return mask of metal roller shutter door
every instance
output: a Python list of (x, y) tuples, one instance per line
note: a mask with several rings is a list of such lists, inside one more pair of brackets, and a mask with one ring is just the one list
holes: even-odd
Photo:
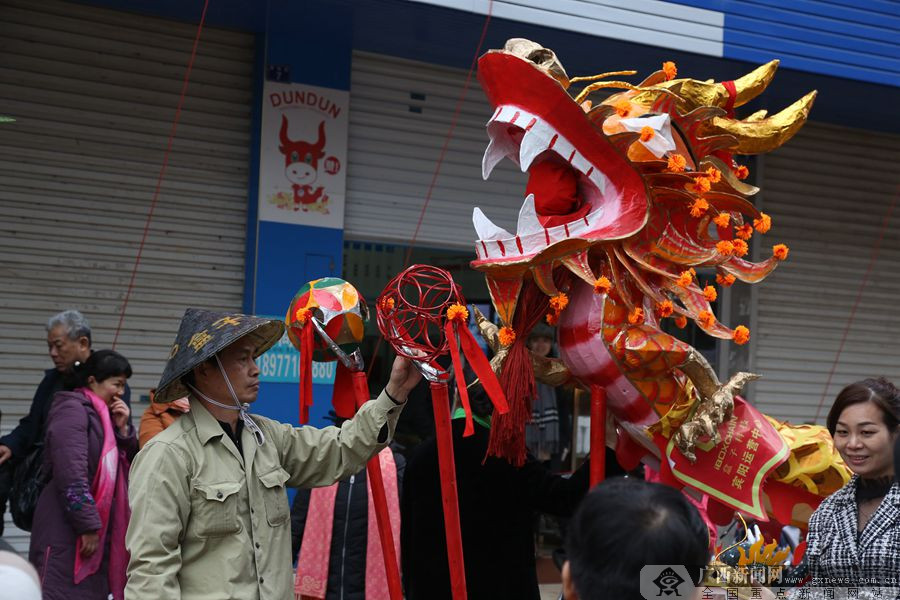
[[(0, 275), (0, 404), (3, 434), (9, 431), (27, 410), (43, 370), (50, 366), (46, 353), (44, 325), (49, 315), (71, 306), (82, 310), (91, 321), (96, 349), (111, 345), (164, 153), (197, 25), (193, 25), (57, 1), (0, 0), (0, 111), (18, 121), (0, 126), (0, 250), (4, 263)], [(144, 407), (136, 401), (157, 383), (184, 308), (189, 305), (239, 311), (243, 292), (254, 41), (250, 34), (204, 28), (189, 90), (117, 349), (130, 359), (135, 373), (130, 382), (137, 418)], [(20, 550), (27, 550), (27, 536), (7, 525), (7, 538)]]
[[(408, 242), (412, 237), (466, 77), (466, 71), (376, 54), (354, 52), (352, 66), (347, 197), (345, 213), (345, 235), (351, 239)], [(526, 178), (511, 161), (505, 160), (498, 164), (487, 182), (481, 178), (481, 159), (489, 139), (484, 127), (493, 111), (474, 76), (463, 104), (417, 239), (419, 246), (473, 250), (476, 237), (472, 223), (472, 208), (478, 206), (499, 226), (514, 232), (518, 213), (521, 206)]]
[(831, 403), (842, 387), (859, 379), (883, 375), (900, 383), (900, 313), (896, 308), (900, 290), (900, 237), (897, 233), (900, 215), (896, 207), (884, 233), (878, 258), (865, 288), (828, 390), (824, 389), (887, 213), (900, 192), (900, 179), (896, 166), (900, 161), (900, 136), (810, 123), (796, 137), (763, 161), (762, 209), (773, 217), (773, 228), (758, 251), (763, 258), (771, 254), (771, 245), (782, 241), (792, 249), (788, 261), (758, 287), (755, 370), (764, 376), (755, 386), (755, 404), (772, 416), (797, 422), (813, 421), (825, 393), (818, 423), (823, 423)]

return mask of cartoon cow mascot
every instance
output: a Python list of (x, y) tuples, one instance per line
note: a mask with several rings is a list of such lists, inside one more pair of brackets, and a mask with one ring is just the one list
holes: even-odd
[(325, 128), (325, 121), (321, 122), (318, 128), (318, 140), (314, 143), (303, 141), (294, 141), (288, 138), (288, 121), (286, 116), (282, 114), (282, 122), (280, 130), (280, 144), (279, 149), (285, 158), (285, 172), (287, 179), (291, 182), (293, 191), (294, 211), (300, 210), (308, 211), (310, 207), (318, 202), (325, 204), (329, 198), (324, 193), (324, 186), (311, 187), (317, 178), (317, 171), (319, 160), (325, 156), (324, 148), (326, 143)]

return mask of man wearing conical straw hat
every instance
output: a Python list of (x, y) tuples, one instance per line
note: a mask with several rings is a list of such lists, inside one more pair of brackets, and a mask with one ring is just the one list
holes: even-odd
[(153, 401), (167, 402), (186, 395), (190, 397), (191, 410), (154, 438), (141, 450), (132, 467), (129, 494), (132, 513), (125, 542), (130, 554), (126, 600), (281, 600), (292, 597), (290, 518), (285, 487), (323, 487), (360, 470), (368, 460), (388, 444), (409, 391), (421, 378), (411, 361), (397, 357), (387, 386), (376, 400), (365, 403), (356, 416), (339, 428), (293, 427), (247, 412), (258, 395), (260, 371), (254, 360), (281, 339), (284, 323), (245, 315), (187, 309)]

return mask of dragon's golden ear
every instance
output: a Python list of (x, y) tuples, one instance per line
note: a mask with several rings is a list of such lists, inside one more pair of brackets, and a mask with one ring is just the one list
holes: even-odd
[(722, 117), (714, 117), (706, 129), (711, 133), (729, 134), (737, 138), (738, 144), (734, 151), (738, 154), (761, 154), (778, 148), (796, 134), (806, 121), (816, 96), (816, 91), (812, 91), (777, 114), (767, 117), (761, 117), (758, 112), (743, 120), (739, 120)]

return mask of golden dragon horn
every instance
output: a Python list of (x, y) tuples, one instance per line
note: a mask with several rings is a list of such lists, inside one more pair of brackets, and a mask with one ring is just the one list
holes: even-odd
[[(728, 105), (731, 94), (726, 86), (722, 82), (702, 81), (691, 79), (678, 79), (658, 84), (657, 86), (672, 89), (683, 99), (690, 109), (702, 106), (716, 106), (724, 109)], [(773, 60), (760, 66), (734, 81), (735, 97), (732, 106), (739, 107), (750, 101), (760, 94), (768, 87), (774, 76), (779, 64), (779, 60)]]
[(780, 112), (767, 118), (739, 120), (722, 117), (714, 117), (709, 127), (712, 132), (730, 134), (738, 140), (738, 145), (733, 151), (738, 154), (760, 154), (776, 149), (793, 137), (806, 122), (817, 92), (812, 91)]
[[(762, 93), (768, 86), (771, 82), (779, 65), (780, 60), (772, 60), (738, 79), (734, 80), (736, 95), (734, 106), (738, 107), (743, 105), (750, 101)], [(726, 102), (717, 106), (724, 107), (727, 103), (727, 95)]]

